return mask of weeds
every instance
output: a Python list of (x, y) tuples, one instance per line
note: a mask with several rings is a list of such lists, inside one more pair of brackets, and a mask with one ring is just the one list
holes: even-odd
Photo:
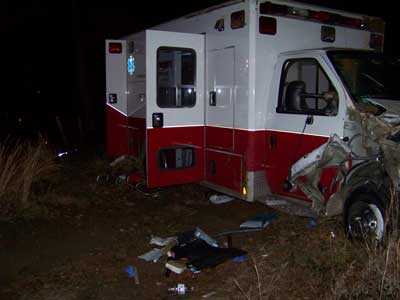
[(23, 212), (30, 208), (32, 208), (34, 204), (31, 196), (33, 187), (37, 183), (45, 179), (50, 177), (57, 168), (57, 165), (53, 156), (44, 143), (40, 142), (35, 143), (29, 142), (22, 142), (12, 143), (8, 141), (0, 145), (0, 209), (2, 219), (12, 219), (18, 217)]
[(397, 193), (391, 191), (391, 194), (385, 215), (387, 216), (385, 225), (386, 231), (386, 237), (382, 245), (378, 245), (367, 242), (361, 245), (359, 253), (362, 263), (357, 267), (353, 264), (349, 265), (347, 269), (342, 274), (338, 274), (338, 281), (333, 284), (332, 293), (329, 298), (334, 299), (400, 299), (400, 244), (398, 230), (399, 205)]
[[(239, 293), (239, 297), (231, 297), (245, 299), (296, 298), (341, 299), (400, 299), (400, 238), (398, 231), (399, 204), (396, 192), (392, 194), (387, 203), (385, 240), (381, 244), (366, 241), (352, 242), (348, 240), (337, 220), (320, 223), (317, 229), (312, 232), (296, 227), (291, 230), (301, 233), (289, 236), (286, 232), (281, 232), (287, 237), (280, 240), (276, 239), (274, 244), (268, 249), (261, 249), (261, 251), (269, 250), (268, 260), (263, 259), (254, 252), (259, 252), (254, 248), (248, 269), (242, 269), (240, 275), (235, 277), (232, 288)], [(285, 268), (280, 267), (286, 264)]]

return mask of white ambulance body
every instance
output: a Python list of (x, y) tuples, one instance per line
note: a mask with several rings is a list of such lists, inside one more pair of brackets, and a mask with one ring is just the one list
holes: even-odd
[[(106, 40), (107, 151), (111, 157), (126, 154), (138, 156), (145, 152), (146, 164), (146, 179), (149, 187), (198, 182), (214, 189), (249, 201), (264, 200), (270, 194), (310, 202), (300, 190), (290, 189), (285, 185), (291, 166), (300, 158), (326, 142), (333, 133), (343, 138), (350, 123), (347, 113), (348, 109), (354, 106), (350, 95), (329, 59), (329, 53), (342, 49), (381, 50), (383, 39), (383, 22), (376, 18), (289, 1), (268, 0), (270, 1), (234, 1), (186, 16), (118, 40)], [(330, 183), (333, 176), (329, 170), (321, 176), (321, 189), (327, 197), (334, 192)], [(333, 91), (339, 100), (332, 107), (318, 96)], [(305, 101), (296, 96), (296, 89), (305, 89), (309, 96)]]

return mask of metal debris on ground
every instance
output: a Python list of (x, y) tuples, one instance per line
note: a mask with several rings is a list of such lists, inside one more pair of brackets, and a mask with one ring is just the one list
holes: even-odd
[(233, 197), (226, 195), (218, 195), (217, 194), (210, 196), (210, 198), (209, 199), (212, 204), (223, 204), (228, 203), (234, 200), (234, 197)]
[(155, 246), (163, 247), (171, 243), (172, 242), (176, 242), (177, 240), (177, 238), (176, 237), (160, 238), (162, 237), (152, 236), (150, 242), (151, 245), (157, 245)]
[(138, 258), (142, 259), (148, 262), (153, 261), (153, 262), (157, 262), (162, 256), (163, 254), (161, 250), (162, 249), (155, 248), (150, 251), (142, 255), (138, 256)]
[(240, 228), (259, 229), (263, 229), (276, 219), (277, 219), (277, 215), (276, 211), (271, 213), (259, 213), (252, 218), (246, 221), (240, 225)]

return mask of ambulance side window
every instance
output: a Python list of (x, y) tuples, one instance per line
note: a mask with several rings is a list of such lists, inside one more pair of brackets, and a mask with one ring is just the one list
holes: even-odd
[(338, 109), (338, 94), (328, 77), (319, 64), (316, 59), (307, 58), (303, 59), (296, 59), (285, 61), (282, 72), (277, 111), (279, 113), (288, 113), (299, 114), (316, 115), (333, 116), (337, 115)]
[(196, 72), (196, 52), (192, 49), (176, 48), (164, 47), (160, 47), (157, 52), (157, 105), (162, 108), (175, 108), (194, 107), (196, 100), (196, 80), (195, 76)]

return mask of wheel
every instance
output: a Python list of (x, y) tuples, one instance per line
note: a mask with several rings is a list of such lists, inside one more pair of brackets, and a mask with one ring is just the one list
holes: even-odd
[(380, 243), (383, 239), (385, 231), (385, 218), (384, 211), (380, 203), (379, 198), (372, 193), (363, 193), (355, 195), (348, 209), (345, 221), (346, 231), (349, 238), (366, 241), (376, 242)]

